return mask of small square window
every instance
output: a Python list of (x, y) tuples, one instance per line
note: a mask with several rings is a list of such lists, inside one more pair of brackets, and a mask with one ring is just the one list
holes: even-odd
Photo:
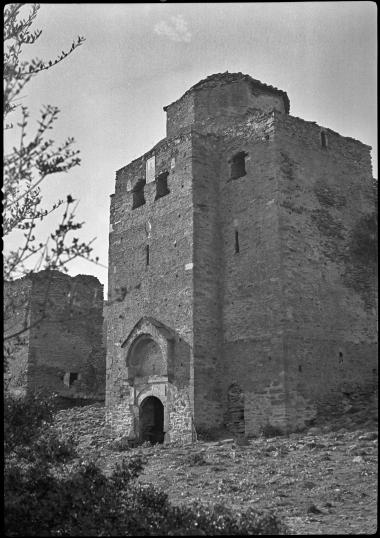
[(75, 372), (66, 372), (64, 375), (63, 382), (65, 386), (70, 387), (72, 386), (75, 381), (80, 380), (80, 374), (79, 374)]

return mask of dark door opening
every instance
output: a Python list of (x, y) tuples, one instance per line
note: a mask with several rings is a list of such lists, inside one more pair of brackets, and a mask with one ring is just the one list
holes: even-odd
[(140, 441), (148, 441), (152, 443), (163, 443), (164, 439), (164, 408), (162, 403), (157, 397), (151, 396), (143, 400), (140, 406), (139, 414), (140, 432)]

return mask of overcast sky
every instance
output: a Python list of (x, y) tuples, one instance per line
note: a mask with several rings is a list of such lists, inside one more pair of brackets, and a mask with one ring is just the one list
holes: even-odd
[[(47, 202), (69, 194), (80, 199), (77, 216), (86, 223), (80, 238), (89, 239), (96, 236), (95, 251), (103, 265), (108, 265), (109, 197), (114, 190), (115, 171), (148, 150), (165, 136), (165, 114), (162, 108), (180, 97), (189, 87), (210, 74), (227, 71), (244, 73), (287, 92), (290, 99), (290, 114), (332, 129), (343, 135), (357, 139), (377, 149), (376, 74), (376, 4), (371, 2), (239, 3), (158, 3), (140, 4), (42, 4), (35, 26), (44, 30), (39, 41), (28, 50), (28, 57), (37, 56), (43, 59), (51, 59), (71, 45), (71, 40), (81, 34), (87, 39), (69, 58), (54, 68), (41, 74), (26, 88), (23, 102), (36, 115), (42, 104), (56, 105), (62, 110), (53, 135), (57, 141), (73, 135), (81, 152), (82, 165), (65, 175), (53, 176), (44, 187)], [(87, 273), (96, 275), (106, 287), (108, 270), (79, 259), (71, 265), (70, 274)], [(372, 150), (374, 176), (377, 177), (377, 153)]]

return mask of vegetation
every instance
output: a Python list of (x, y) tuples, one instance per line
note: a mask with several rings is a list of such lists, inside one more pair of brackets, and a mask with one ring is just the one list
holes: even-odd
[(5, 437), (6, 455), (4, 480), (5, 498), (5, 528), (7, 536), (82, 536), (203, 535), (285, 534), (285, 528), (276, 517), (267, 513), (258, 513), (251, 509), (242, 513), (238, 513), (221, 505), (205, 506), (195, 502), (188, 506), (173, 506), (165, 493), (152, 486), (144, 486), (136, 480), (143, 470), (146, 460), (141, 454), (135, 454), (123, 459), (107, 477), (93, 460), (79, 459), (72, 439), (59, 434), (51, 426), (54, 413), (54, 399), (44, 400), (36, 396), (25, 400), (18, 400), (7, 396), (5, 408)]
[[(60, 144), (56, 144), (51, 134), (59, 115), (59, 109), (51, 105), (43, 105), (35, 129), (29, 126), (30, 112), (22, 103), (25, 90), (32, 79), (66, 59), (85, 41), (80, 35), (66, 51), (62, 51), (54, 60), (43, 61), (39, 59), (25, 60), (24, 50), (34, 45), (41, 35), (41, 30), (32, 29), (40, 6), (35, 4), (8, 3), (4, 10), (4, 81), (3, 114), (5, 129), (5, 144), (3, 186), (3, 227), (4, 241), (3, 276), (5, 281), (10, 282), (27, 274), (45, 269), (58, 269), (67, 272), (67, 264), (76, 257), (84, 257), (92, 261), (92, 242), (82, 242), (75, 235), (83, 223), (77, 221), (75, 214), (78, 203), (70, 193), (45, 208), (40, 185), (56, 174), (65, 174), (80, 164), (79, 150), (74, 147), (74, 140), (71, 136)], [(4, 303), (4, 338), (6, 345), (4, 349), (6, 358), (10, 358), (15, 346), (23, 345), (22, 336), (29, 327), (27, 323), (21, 328), (13, 322), (14, 315), (25, 305), (19, 304), (25, 299), (7, 294)], [(55, 229), (51, 229), (45, 239), (41, 227), (51, 213), (56, 213), (59, 221)], [(46, 309), (41, 308), (41, 321)]]

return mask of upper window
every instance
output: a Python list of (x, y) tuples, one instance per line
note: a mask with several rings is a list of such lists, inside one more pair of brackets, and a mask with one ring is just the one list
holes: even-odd
[(233, 156), (229, 161), (230, 167), (230, 178), (231, 180), (239, 178), (247, 174), (246, 173), (245, 160), (248, 154), (242, 151)]
[(144, 182), (138, 182), (133, 191), (133, 199), (132, 210), (133, 210), (145, 204), (144, 189)]
[(156, 193), (155, 200), (165, 196), (171, 192), (168, 188), (167, 184), (168, 172), (163, 172), (157, 177), (156, 182)]
[(328, 144), (328, 140), (327, 135), (324, 131), (321, 131), (321, 144), (322, 148), (327, 148)]

